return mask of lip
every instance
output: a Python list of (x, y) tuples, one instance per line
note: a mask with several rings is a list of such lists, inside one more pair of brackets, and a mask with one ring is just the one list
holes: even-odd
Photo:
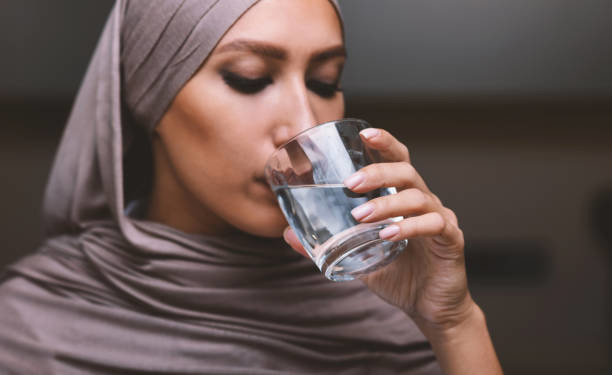
[(263, 177), (255, 177), (255, 182), (259, 184), (266, 189), (269, 193), (273, 195), (273, 192), (270, 186), (267, 182), (267, 180)]
[(260, 176), (256, 176), (255, 179), (256, 181), (261, 183), (265, 185), (266, 187), (270, 187), (269, 186), (265, 178), (266, 177)]
[(255, 185), (260, 187), (256, 189), (259, 190), (260, 198), (271, 203), (277, 204), (276, 196), (271, 188), (267, 182), (264, 178), (255, 178)]

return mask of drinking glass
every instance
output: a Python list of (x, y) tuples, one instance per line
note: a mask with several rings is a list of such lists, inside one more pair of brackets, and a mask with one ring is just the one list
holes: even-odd
[(383, 162), (378, 152), (365, 146), (358, 133), (370, 125), (361, 119), (341, 119), (312, 127), (300, 133), (278, 148), (270, 157), (265, 168), (266, 179), (277, 197), (280, 206), (287, 220), (311, 258), (327, 278), (334, 281), (345, 281), (373, 271), (387, 265), (407, 246), (408, 240), (394, 242), (380, 239), (378, 232), (390, 224), (402, 220), (401, 216), (373, 223), (358, 223), (351, 214), (352, 209), (374, 198), (396, 193), (396, 188), (380, 188), (361, 194), (355, 193), (344, 186), (343, 180), (368, 164)]

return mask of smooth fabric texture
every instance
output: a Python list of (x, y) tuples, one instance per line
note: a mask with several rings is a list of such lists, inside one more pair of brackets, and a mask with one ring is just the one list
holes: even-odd
[(222, 36), (241, 15), (257, 2), (253, 0), (119, 0), (111, 13), (82, 84), (58, 150), (46, 192), (44, 214), (48, 236), (38, 251), (4, 270), (0, 287), (0, 374), (174, 374), (389, 373), (434, 374), (440, 371), (429, 345), (407, 315), (376, 297), (361, 282), (333, 283), (323, 277), (312, 262), (293, 252), (281, 239), (264, 239), (245, 234), (229, 237), (189, 235), (159, 224), (142, 220), (135, 209), (125, 213), (126, 185), (148, 180), (139, 174), (139, 168), (126, 167), (148, 159), (132, 153), (139, 141), (145, 141), (174, 96), (199, 67)]

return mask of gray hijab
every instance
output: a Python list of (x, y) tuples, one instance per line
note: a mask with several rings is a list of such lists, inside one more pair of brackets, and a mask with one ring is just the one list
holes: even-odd
[(147, 151), (148, 136), (178, 91), (205, 60), (221, 37), (256, 0), (118, 0), (107, 22), (79, 92), (61, 142), (46, 191), (44, 211), (46, 239), (38, 251), (4, 270), (0, 287), (0, 373), (33, 374), (177, 374), (388, 373), (432, 374), (440, 371), (428, 343), (406, 315), (369, 292), (361, 282), (333, 283), (322, 277), (313, 263), (292, 251), (281, 240), (257, 238), (247, 234), (229, 237), (190, 235), (138, 217), (138, 209), (150, 183), (150, 156)]

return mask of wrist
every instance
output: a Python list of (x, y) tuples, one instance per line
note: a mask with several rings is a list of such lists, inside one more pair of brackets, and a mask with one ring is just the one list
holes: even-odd
[(415, 323), (432, 344), (456, 341), (465, 337), (476, 330), (486, 329), (486, 320), (483, 312), (477, 304), (469, 296), (458, 311), (452, 313), (448, 313), (445, 319), (430, 320), (422, 319), (414, 319)]
[(444, 373), (462, 375), (484, 374), (489, 375), (502, 375), (503, 371), (495, 352), (487, 327), (484, 312), (473, 302), (467, 315), (460, 321), (452, 325), (425, 324), (419, 326), (431, 344)]

